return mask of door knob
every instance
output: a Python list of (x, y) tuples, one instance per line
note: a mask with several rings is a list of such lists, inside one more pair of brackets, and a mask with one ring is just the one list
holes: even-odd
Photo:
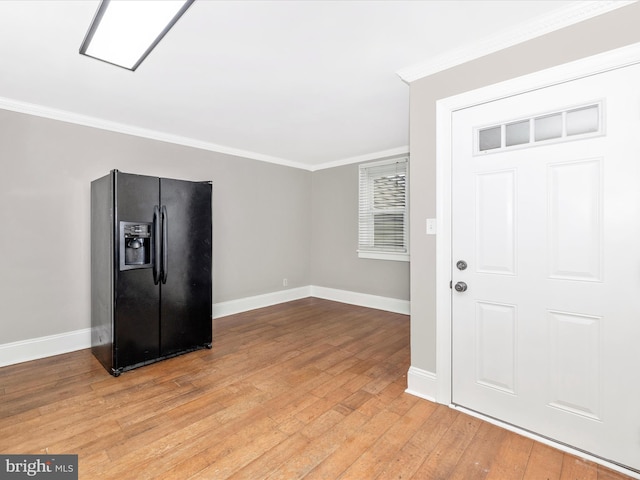
[(465, 292), (467, 289), (468, 288), (466, 283), (464, 282), (457, 282), (454, 287), (457, 292)]

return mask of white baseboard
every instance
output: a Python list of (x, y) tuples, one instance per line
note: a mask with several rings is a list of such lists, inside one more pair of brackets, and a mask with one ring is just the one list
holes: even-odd
[(216, 303), (213, 306), (213, 318), (217, 318), (256, 309), (308, 297), (311, 296), (311, 286), (301, 287), (273, 292), (224, 302)]
[[(312, 296), (329, 300), (383, 310), (399, 313), (408, 314), (410, 309), (408, 301), (310, 285), (302, 287), (279, 291), (240, 299), (217, 303), (213, 305), (213, 317), (217, 318)], [(0, 367), (48, 357), (91, 347), (91, 328), (4, 344), (0, 344)]]
[(70, 352), (91, 347), (91, 329), (88, 328), (79, 330), (58, 334), (19, 341), (0, 345), (0, 366), (10, 365), (43, 358)]
[(313, 297), (331, 300), (339, 302), (387, 311), (395, 313), (410, 315), (410, 301), (361, 293), (336, 289), (311, 285), (310, 290)]
[(408, 387), (405, 392), (436, 403), (436, 397), (437, 387), (436, 376), (434, 373), (411, 366), (408, 371), (407, 378)]
[(228, 301), (214, 304), (213, 309), (213, 317), (217, 318), (242, 312), (308, 297), (315, 297), (360, 306), (404, 314), (410, 314), (410, 301), (330, 288), (310, 285), (302, 287)]

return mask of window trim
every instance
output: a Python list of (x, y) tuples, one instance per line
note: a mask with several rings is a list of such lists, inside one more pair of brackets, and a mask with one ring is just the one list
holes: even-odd
[[(358, 170), (358, 245), (357, 252), (359, 258), (384, 260), (399, 261), (410, 261), (409, 230), (409, 156), (405, 155), (404, 156), (360, 164)], [(402, 212), (404, 217), (403, 228), (404, 251), (393, 252), (381, 249), (376, 250), (376, 247), (361, 247), (362, 232), (362, 223), (361, 223), (363, 208), (362, 202), (363, 192), (363, 171), (375, 167), (397, 164), (398, 163), (405, 163), (404, 167), (406, 179), (405, 186), (405, 205)], [(374, 177), (367, 174), (366, 181), (371, 182)]]

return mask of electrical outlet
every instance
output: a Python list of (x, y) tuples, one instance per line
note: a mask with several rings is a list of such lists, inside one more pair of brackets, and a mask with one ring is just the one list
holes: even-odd
[(283, 286), (286, 286), (284, 287), (288, 286), (288, 279), (286, 278), (284, 278), (282, 282)]

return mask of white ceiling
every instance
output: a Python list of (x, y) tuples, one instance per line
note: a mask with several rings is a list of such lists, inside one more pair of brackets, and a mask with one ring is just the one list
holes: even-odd
[(406, 151), (408, 143), (409, 87), (397, 74), (404, 71), (407, 77), (448, 65), (457, 58), (488, 53), (492, 45), (516, 43), (519, 31), (530, 37), (544, 32), (545, 22), (563, 26), (563, 17), (573, 17), (588, 4), (611, 4), (607, 2), (521, 0), (515, 1), (225, 1), (197, 0), (135, 73), (79, 55), (78, 50), (98, 6), (99, 1), (46, 1), (2, 0), (0, 4), (0, 107), (201, 147), (312, 170)]

